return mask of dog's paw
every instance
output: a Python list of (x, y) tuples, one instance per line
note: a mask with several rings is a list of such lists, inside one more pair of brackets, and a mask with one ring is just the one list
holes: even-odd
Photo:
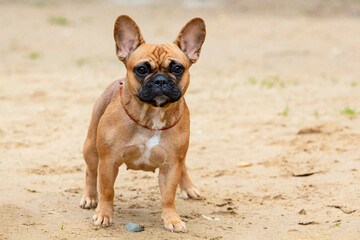
[(186, 226), (184, 222), (178, 217), (173, 217), (175, 218), (170, 218), (168, 219), (164, 218), (164, 228), (172, 232), (186, 232), (188, 231)]
[(81, 199), (80, 203), (80, 207), (84, 209), (87, 209), (96, 208), (97, 204), (96, 195), (95, 197), (87, 195), (88, 194), (84, 194)]
[(95, 212), (93, 216), (93, 221), (95, 225), (99, 225), (100, 226), (106, 227), (114, 223), (112, 218), (113, 212), (112, 210), (107, 210), (99, 206), (95, 211)]
[(188, 198), (195, 199), (202, 199), (202, 198), (198, 190), (195, 186), (190, 186), (192, 187), (182, 188), (180, 190), (180, 197), (183, 199), (190, 199)]

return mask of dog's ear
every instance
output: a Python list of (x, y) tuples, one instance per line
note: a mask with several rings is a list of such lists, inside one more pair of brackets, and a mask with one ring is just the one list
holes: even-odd
[(116, 45), (116, 53), (118, 58), (125, 63), (131, 52), (132, 52), (139, 46), (144, 42), (142, 35), (138, 26), (129, 16), (125, 15), (120, 15), (117, 19), (115, 23), (114, 30), (114, 37)]
[(190, 63), (194, 63), (198, 60), (203, 42), (204, 42), (206, 34), (206, 29), (204, 20), (200, 18), (195, 18), (191, 20), (183, 27), (174, 43), (186, 54), (189, 59)]

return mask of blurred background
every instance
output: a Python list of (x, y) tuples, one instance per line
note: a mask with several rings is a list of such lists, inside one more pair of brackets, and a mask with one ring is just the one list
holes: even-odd
[[(0, 180), (3, 184), (0, 188), (0, 239), (59, 239), (120, 237), (133, 240), (134, 236), (122, 229), (130, 221), (146, 227), (145, 232), (135, 235), (139, 239), (166, 239), (175, 237), (193, 239), (228, 239), (236, 237), (262, 239), (356, 239), (360, 234), (360, 158), (359, 154), (360, 132), (359, 114), (360, 110), (360, 0), (251, 0), (188, 0), (178, 1), (152, 0), (54, 1), (36, 0), (32, 1), (0, 1)], [(186, 97), (191, 113), (191, 142), (187, 160), (190, 175), (206, 199), (199, 201), (176, 199), (178, 211), (189, 228), (189, 234), (174, 235), (163, 230), (158, 206), (160, 201), (156, 174), (143, 172), (127, 171), (122, 166), (115, 187), (115, 225), (107, 229), (97, 228), (90, 223), (93, 212), (80, 209), (78, 204), (84, 183), (85, 164), (82, 158), (82, 145), (85, 138), (93, 104), (109, 83), (126, 75), (123, 65), (116, 57), (113, 36), (113, 25), (116, 17), (123, 14), (131, 16), (140, 27), (146, 42), (153, 43), (173, 42), (184, 24), (194, 17), (203, 17), (207, 26), (207, 35), (199, 61), (191, 67), (191, 82)]]

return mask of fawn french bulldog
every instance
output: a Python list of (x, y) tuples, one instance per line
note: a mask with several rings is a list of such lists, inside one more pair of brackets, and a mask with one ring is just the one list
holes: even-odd
[[(106, 226), (113, 222), (113, 211), (114, 183), (118, 173), (118, 168), (125, 163), (129, 169), (149, 171), (154, 171), (159, 168), (159, 183), (160, 187), (162, 216), (165, 228), (175, 232), (186, 232), (187, 228), (180, 218), (176, 210), (174, 202), (177, 187), (180, 183), (181, 196), (185, 198), (200, 198), (199, 192), (190, 179), (186, 169), (185, 159), (189, 144), (190, 126), (190, 120), (189, 111), (184, 98), (190, 80), (189, 67), (197, 61), (206, 35), (205, 24), (201, 18), (194, 18), (183, 27), (174, 43), (164, 44), (149, 44), (145, 43), (139, 28), (135, 22), (128, 16), (122, 15), (116, 19), (114, 30), (117, 57), (125, 64), (127, 72), (125, 78), (114, 82), (108, 87), (96, 102), (92, 114), (91, 120), (83, 150), (84, 159), (87, 165), (86, 174), (86, 184), (80, 204), (81, 208), (96, 208), (93, 218), (96, 225)], [(99, 202), (97, 206), (97, 178), (99, 174)]]

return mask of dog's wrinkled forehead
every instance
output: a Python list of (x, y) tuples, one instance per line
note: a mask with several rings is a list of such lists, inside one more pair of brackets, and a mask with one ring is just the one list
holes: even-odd
[(146, 44), (146, 43), (139, 46), (135, 51), (131, 53), (128, 60), (126, 64), (129, 68), (137, 65), (141, 63), (148, 62), (152, 69), (160, 70), (163, 68), (167, 68), (171, 62), (171, 61), (175, 61), (182, 64), (186, 70), (189, 66), (189, 62), (187, 57), (181, 49), (173, 43), (169, 44)]

